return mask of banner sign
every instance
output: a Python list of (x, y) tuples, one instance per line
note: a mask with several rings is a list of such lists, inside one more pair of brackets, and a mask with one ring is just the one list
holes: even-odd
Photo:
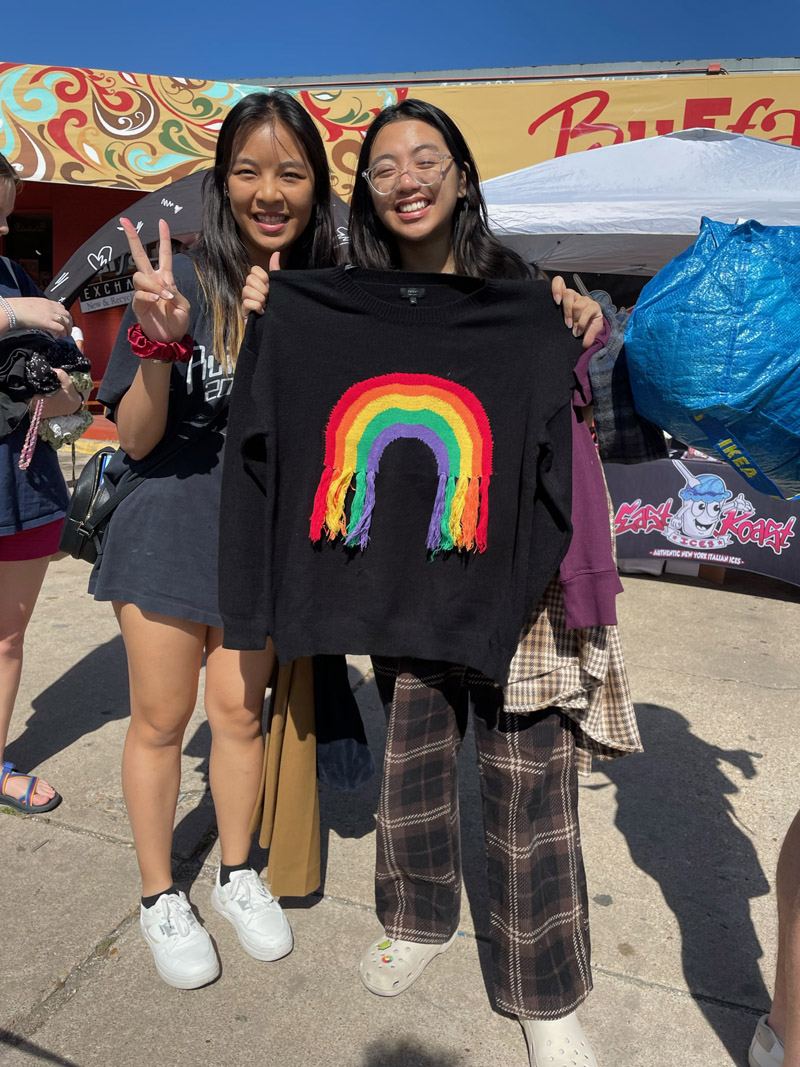
[(741, 476), (725, 464), (708, 461), (670, 459), (637, 465), (607, 464), (604, 469), (614, 508), (618, 559), (648, 558), (689, 560), (750, 571), (800, 585), (800, 527), (800, 500), (786, 501), (757, 493)]
[[(365, 129), (383, 108), (413, 95), (443, 108), (462, 127), (484, 180), (563, 155), (695, 127), (710, 127), (800, 146), (800, 70), (780, 73), (586, 79), (465, 84), (358, 86), (331, 83), (310, 89), (280, 87), (301, 101), (315, 122), (326, 144), (334, 192), (348, 200)], [(229, 110), (246, 95), (267, 90), (267, 86), (97, 70), (0, 62), (0, 150), (26, 179), (151, 191), (212, 164), (217, 134)]]
[(134, 293), (133, 280), (133, 274), (125, 276), (93, 282), (86, 286), (79, 294), (81, 312), (92, 312), (115, 306), (123, 306), (132, 302)]

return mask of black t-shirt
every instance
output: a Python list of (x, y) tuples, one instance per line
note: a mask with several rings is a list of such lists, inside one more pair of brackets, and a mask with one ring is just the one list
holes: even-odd
[(519, 633), (565, 553), (571, 533), (571, 373), (581, 345), (565, 328), (547, 284), (335, 268), (273, 275), (265, 316), (250, 326), (238, 362), (223, 483), (220, 568), (220, 603), (228, 648), (259, 648), (271, 634), (281, 661), (318, 653), (355, 653), (440, 659), (473, 666), (500, 683), (505, 679)]
[[(222, 625), (217, 606), (217, 554), (222, 457), (227, 420), (226, 410), (233, 381), (213, 355), (211, 323), (193, 261), (182, 255), (174, 259), (173, 272), (177, 286), (191, 304), (189, 329), (195, 345), (190, 363), (177, 363), (172, 367), (167, 426), (161, 442), (138, 464), (120, 450), (107, 467), (107, 476), (118, 479), (126, 469), (147, 471), (182, 438), (187, 443), (140, 484), (115, 510), (104, 538), (102, 553), (93, 572), (89, 590), (100, 600), (119, 600), (135, 603), (144, 610), (216, 626)], [(133, 381), (140, 362), (129, 346), (126, 330), (136, 321), (130, 308), (125, 315), (97, 396), (112, 414)]]

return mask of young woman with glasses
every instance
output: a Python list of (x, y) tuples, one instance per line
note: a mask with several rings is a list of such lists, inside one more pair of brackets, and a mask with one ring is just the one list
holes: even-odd
[[(591, 989), (587, 897), (577, 813), (576, 744), (584, 751), (598, 748), (588, 719), (603, 703), (632, 716), (615, 627), (604, 625), (567, 631), (564, 594), (556, 576), (520, 644), (527, 657), (527, 687), (508, 685), (505, 691), (459, 666), (419, 660), (375, 660), (376, 678), (389, 722), (378, 824), (376, 902), (385, 935), (365, 950), (360, 967), (363, 982), (376, 995), (393, 996), (410, 987), (428, 963), (452, 945), (459, 922), (461, 881), (455, 761), (471, 705), (481, 774), (488, 855), (496, 1005), (521, 1019), (533, 1066), (597, 1063), (574, 1012)], [(480, 278), (527, 278), (532, 269), (490, 234), (475, 162), (460, 131), (446, 114), (423, 101), (407, 100), (380, 113), (367, 132), (360, 156), (351, 209), (349, 258), (359, 267), (468, 275)], [(603, 328), (597, 304), (567, 293), (576, 333)], [(568, 692), (589, 654), (605, 650), (605, 677), (589, 679)], [(604, 488), (598, 466), (600, 512), (590, 519), (605, 532), (609, 548), (604, 582), (613, 568)], [(633, 744), (624, 736), (615, 752), (613, 737), (606, 754), (618, 754), (639, 744), (633, 726)], [(588, 427), (582, 424), (572, 435), (578, 446), (592, 448)], [(577, 528), (584, 500), (573, 494), (573, 525)], [(563, 686), (536, 685), (562, 671)], [(614, 568), (611, 601), (619, 586)], [(420, 839), (429, 841), (429, 850), (420, 852)]]

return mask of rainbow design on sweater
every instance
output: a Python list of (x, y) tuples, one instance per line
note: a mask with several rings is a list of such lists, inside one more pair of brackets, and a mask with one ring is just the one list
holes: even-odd
[[(384, 450), (399, 438), (416, 438), (428, 446), (436, 459), (439, 481), (426, 543), (432, 553), (454, 549), (486, 550), (488, 525), (488, 489), (492, 466), (492, 435), (484, 408), (471, 390), (443, 378), (425, 374), (392, 373), (360, 382), (349, 388), (334, 407), (325, 433), (325, 468), (316, 492), (309, 535), (316, 543), (325, 532), (331, 541), (341, 534), (346, 544), (366, 549), (375, 501), (375, 482)], [(349, 530), (345, 515), (346, 497), (354, 483), (354, 493), (350, 506)]]

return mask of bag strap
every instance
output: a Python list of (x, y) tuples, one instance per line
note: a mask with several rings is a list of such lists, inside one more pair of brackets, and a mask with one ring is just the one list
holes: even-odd
[[(194, 443), (194, 438), (177, 438), (172, 447), (166, 452), (144, 472), (134, 474), (127, 480), (123, 486), (109, 496), (107, 500), (85, 518), (81, 525), (90, 537), (96, 529), (107, 517), (111, 515), (117, 506), (144, 481), (190, 444)], [(229, 402), (225, 404), (206, 425), (205, 430), (215, 429), (222, 421), (229, 409)]]

